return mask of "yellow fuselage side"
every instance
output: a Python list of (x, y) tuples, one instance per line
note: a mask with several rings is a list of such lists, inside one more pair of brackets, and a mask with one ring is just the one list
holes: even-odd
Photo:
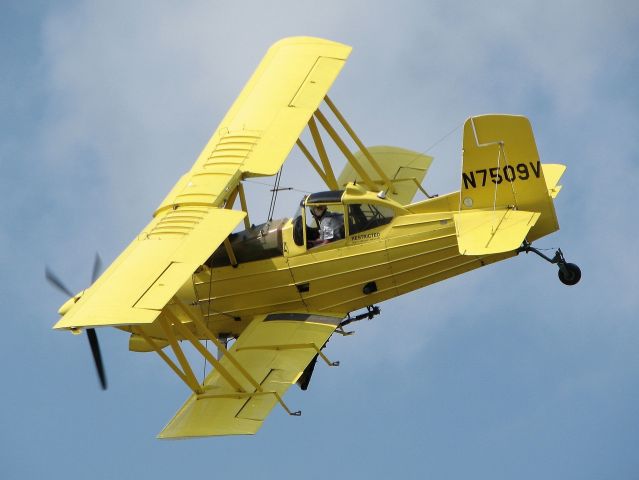
[[(448, 195), (417, 203), (405, 208), (398, 205), (397, 215), (389, 224), (353, 235), (348, 235), (345, 239), (312, 248), (298, 247), (293, 241), (292, 221), (288, 221), (282, 230), (283, 256), (203, 270), (193, 275), (193, 282), (187, 282), (178, 295), (182, 301), (203, 317), (213, 332), (222, 335), (238, 336), (255, 315), (277, 312), (310, 312), (342, 315), (472, 270), (516, 255), (516, 251), (482, 256), (460, 255), (453, 218), (459, 199), (459, 191)], [(550, 201), (550, 209), (540, 213), (548, 220), (540, 223), (545, 231), (536, 228), (529, 233), (537, 239), (556, 230), (555, 212)], [(363, 289), (370, 282), (375, 282), (376, 291), (366, 294)], [(369, 194), (377, 203), (393, 204)]]

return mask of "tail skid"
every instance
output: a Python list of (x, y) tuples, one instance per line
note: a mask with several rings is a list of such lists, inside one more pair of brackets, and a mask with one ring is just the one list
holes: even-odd
[(553, 258), (548, 257), (535, 248), (528, 242), (524, 241), (523, 245), (517, 250), (517, 253), (525, 252), (526, 253), (533, 252), (550, 263), (557, 265), (559, 269), (558, 274), (560, 281), (566, 285), (571, 286), (577, 284), (581, 278), (581, 269), (575, 264), (566, 262), (562, 250), (558, 248)]

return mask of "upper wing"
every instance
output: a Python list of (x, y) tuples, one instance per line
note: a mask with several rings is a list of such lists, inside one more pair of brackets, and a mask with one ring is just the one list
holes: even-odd
[[(251, 323), (220, 362), (224, 370), (239, 383), (243, 391), (234, 390), (217, 367), (204, 381), (204, 393), (192, 395), (185, 403), (158, 436), (162, 438), (180, 438), (219, 435), (253, 434), (258, 431), (266, 417), (291, 385), (295, 383), (335, 330), (342, 317), (288, 313), (282, 313), (256, 317)], [(236, 364), (241, 365), (245, 373), (238, 369)]]
[(274, 175), (281, 167), (311, 117), (332, 85), (351, 51), (351, 47), (322, 39), (306, 37), (294, 37), (281, 40), (272, 46), (206, 145), (189, 173), (182, 177), (157, 210), (156, 214), (178, 205), (188, 204), (194, 202), (205, 202), (219, 205), (244, 177)]
[[(387, 191), (387, 196), (403, 205), (410, 203), (424, 178), (432, 162), (433, 158), (427, 155), (397, 147), (385, 146), (376, 146), (366, 148), (379, 167), (392, 182), (392, 187)], [(354, 154), (361, 166), (376, 184), (380, 184), (380, 189), (384, 188), (384, 183), (375, 169), (367, 160), (365, 154), (361, 151)], [(341, 188), (349, 182), (359, 182), (363, 180), (350, 163), (347, 162), (337, 181)]]
[(166, 303), (244, 217), (245, 213), (219, 209), (234, 191), (242, 178), (253, 175), (273, 175), (279, 170), (303, 129), (336, 78), (351, 50), (348, 46), (316, 38), (297, 37), (282, 40), (273, 45), (213, 135), (190, 171), (182, 177), (156, 211), (153, 220), (53, 328), (152, 323)]
[(238, 165), (243, 172), (255, 175), (275, 175), (312, 115), (319, 106), (342, 68), (352, 49), (350, 46), (318, 38), (304, 37), (293, 37), (281, 40), (272, 46), (226, 115), (198, 158), (195, 169), (214, 164)]

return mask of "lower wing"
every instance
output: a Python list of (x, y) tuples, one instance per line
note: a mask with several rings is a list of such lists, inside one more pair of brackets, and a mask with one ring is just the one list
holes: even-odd
[(157, 438), (170, 439), (224, 435), (253, 434), (257, 432), (270, 412), (278, 403), (291, 415), (300, 414), (290, 410), (283, 401), (283, 395), (292, 384), (296, 383), (307, 367), (319, 354), (329, 365), (333, 365), (324, 355), (321, 350), (344, 317), (295, 313), (279, 313), (256, 316), (246, 329), (219, 362), (218, 366), (206, 377), (200, 393), (194, 393), (184, 404), (159, 434)]

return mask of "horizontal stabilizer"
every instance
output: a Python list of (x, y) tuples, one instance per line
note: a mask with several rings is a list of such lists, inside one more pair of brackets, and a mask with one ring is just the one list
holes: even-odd
[(556, 164), (542, 164), (544, 176), (548, 190), (549, 195), (555, 199), (560, 190), (561, 190), (562, 186), (557, 184), (566, 169), (566, 165)]
[(459, 252), (463, 255), (481, 255), (501, 253), (515, 250), (520, 246), (531, 228), (537, 221), (540, 215), (536, 212), (520, 211), (508, 209), (506, 210), (495, 210), (467, 211), (455, 214), (454, 219), (458, 243)]
[[(305, 369), (328, 340), (343, 317), (289, 313), (280, 313), (256, 317), (220, 361), (222, 368), (241, 386), (242, 392), (233, 387), (217, 368), (204, 380), (203, 393), (192, 395), (185, 403), (157, 437), (164, 439), (172, 439), (207, 436), (248, 434), (256, 433), (271, 410), (278, 404), (289, 387), (297, 381)], [(244, 371), (237, 368), (238, 363)]]
[[(392, 185), (386, 196), (404, 205), (411, 202), (423, 180), (433, 160), (433, 157), (402, 148), (389, 146), (375, 146), (366, 148), (385, 175), (391, 180)], [(383, 181), (364, 153), (360, 151), (354, 154), (357, 161), (376, 184), (380, 186), (379, 190), (384, 189)], [(362, 182), (362, 178), (348, 162), (338, 178), (338, 185), (342, 188), (349, 182)]]

